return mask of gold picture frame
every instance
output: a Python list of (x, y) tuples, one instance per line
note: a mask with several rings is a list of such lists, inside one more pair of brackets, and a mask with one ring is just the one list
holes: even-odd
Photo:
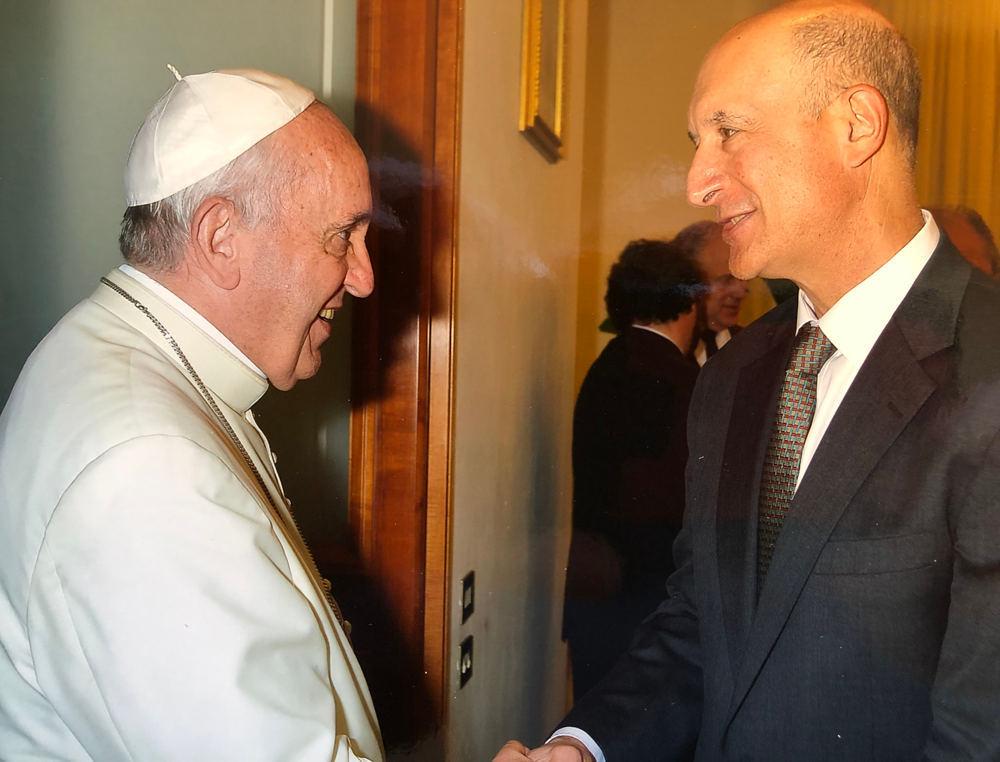
[(523, 29), (520, 131), (551, 164), (565, 157), (565, 143), (563, 114), (566, 41), (566, 0), (524, 0), (524, 22)]

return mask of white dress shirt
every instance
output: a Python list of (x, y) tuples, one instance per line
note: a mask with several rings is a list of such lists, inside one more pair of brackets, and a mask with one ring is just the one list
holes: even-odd
[[(796, 488), (800, 483), (822, 439), (846, 394), (877, 340), (938, 245), (940, 232), (931, 214), (923, 209), (924, 225), (909, 243), (879, 269), (844, 295), (820, 319), (806, 294), (800, 288), (796, 332), (807, 323), (817, 323), (836, 348), (835, 352), (822, 368), (817, 378), (817, 402), (812, 423), (803, 446)], [(586, 746), (597, 762), (605, 762), (604, 754), (591, 736), (579, 728), (563, 727), (551, 737), (564, 736), (576, 738)]]
[[(699, 366), (704, 366), (708, 359), (707, 348), (704, 341), (699, 339), (694, 357)], [(728, 328), (725, 328), (720, 331), (716, 332), (715, 338), (716, 346), (716, 351), (720, 349), (732, 339), (732, 334)]]
[(812, 423), (803, 446), (796, 486), (798, 486), (835, 414), (874, 345), (938, 245), (940, 232), (930, 212), (923, 211), (924, 225), (909, 243), (878, 270), (852, 289), (833, 305), (830, 310), (818, 319), (809, 298), (800, 289), (796, 331), (808, 322), (817, 323), (837, 349), (820, 371), (817, 378), (817, 401)]

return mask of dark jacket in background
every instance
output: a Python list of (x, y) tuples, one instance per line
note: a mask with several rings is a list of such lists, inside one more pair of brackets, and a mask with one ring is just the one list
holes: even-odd
[(687, 410), (698, 372), (697, 363), (683, 355), (668, 338), (634, 326), (611, 341), (591, 367), (581, 388), (574, 414), (573, 451), (574, 496), (573, 535), (567, 581), (564, 635), (569, 641), (574, 670), (574, 692), (579, 696), (586, 692), (625, 651), (634, 628), (653, 611), (665, 595), (665, 581), (674, 568), (670, 549), (681, 525), (684, 506), (684, 470), (687, 456), (686, 433)]

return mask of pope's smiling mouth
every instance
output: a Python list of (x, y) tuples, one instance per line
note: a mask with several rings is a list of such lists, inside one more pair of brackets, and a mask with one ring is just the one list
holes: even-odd
[(750, 212), (731, 217), (726, 223), (730, 226), (734, 226), (740, 222), (748, 216), (749, 216)]
[(333, 319), (335, 314), (336, 310), (332, 308), (325, 308), (318, 313), (318, 316), (323, 319), (329, 321)]

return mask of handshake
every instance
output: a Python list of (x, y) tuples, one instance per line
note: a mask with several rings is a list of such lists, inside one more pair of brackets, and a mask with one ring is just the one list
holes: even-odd
[(529, 749), (517, 741), (510, 741), (501, 750), (492, 762), (596, 762), (593, 756), (581, 742), (574, 738), (566, 736), (557, 736), (542, 746), (533, 750)]

